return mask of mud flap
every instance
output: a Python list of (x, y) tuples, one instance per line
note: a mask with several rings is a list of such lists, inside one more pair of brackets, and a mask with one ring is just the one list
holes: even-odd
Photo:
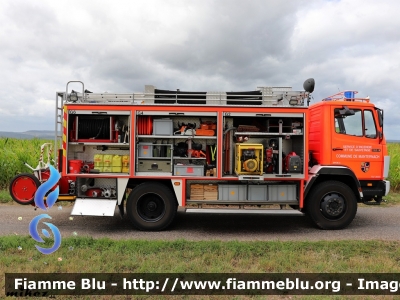
[(124, 213), (124, 201), (123, 199), (120, 205), (118, 205), (119, 210), (119, 214), (121, 218), (122, 219), (123, 219)]

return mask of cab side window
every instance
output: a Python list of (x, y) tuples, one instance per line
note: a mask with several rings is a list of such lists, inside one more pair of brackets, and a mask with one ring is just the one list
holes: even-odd
[(335, 109), (334, 114), (335, 112), (335, 129), (337, 133), (355, 136), (363, 136), (362, 115), (362, 111), (360, 110), (354, 110), (354, 115), (341, 115), (339, 109)]
[(377, 132), (372, 111), (368, 110), (366, 110), (364, 111), (365, 131), (365, 136), (368, 138), (376, 138), (377, 136)]

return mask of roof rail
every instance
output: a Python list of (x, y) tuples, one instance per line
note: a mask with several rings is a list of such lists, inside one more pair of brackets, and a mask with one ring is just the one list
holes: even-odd
[(357, 95), (358, 91), (345, 90), (347, 91), (340, 92), (331, 96), (325, 98), (321, 101), (352, 101), (367, 102), (367, 104), (370, 100), (369, 97), (363, 98), (356, 98), (355, 95), (356, 93)]
[(145, 91), (140, 93), (93, 93), (84, 89), (82, 81), (82, 93), (74, 91), (65, 94), (65, 103), (85, 104), (142, 105), (140, 104), (153, 105), (218, 105), (268, 106), (283, 106), (300, 107), (304, 106), (304, 100), (308, 99), (309, 93), (304, 91), (292, 91), (292, 87), (258, 87), (257, 90), (240, 92), (185, 92), (178, 90), (173, 91), (156, 89), (153, 85), (145, 85)]

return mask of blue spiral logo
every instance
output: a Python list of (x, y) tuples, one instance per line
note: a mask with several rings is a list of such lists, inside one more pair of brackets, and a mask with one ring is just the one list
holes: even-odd
[[(50, 176), (48, 180), (41, 185), (39, 187), (35, 194), (34, 200), (37, 207), (43, 210), (47, 210), (46, 206), (44, 202), (44, 198), (47, 192), (51, 190), (58, 182), (61, 176), (58, 172), (54, 167), (50, 165), (49, 170), (50, 168)], [(48, 208), (51, 208), (57, 200), (59, 193), (59, 188), (57, 185), (57, 188), (53, 191), (47, 195), (46, 203), (47, 203)]]
[[(52, 207), (58, 198), (59, 192), (59, 187), (57, 186), (53, 191), (48, 194), (46, 199), (47, 207), (44, 201), (44, 198), (47, 192), (51, 190), (58, 182), (61, 176), (57, 170), (52, 166), (50, 166), (50, 176), (48, 180), (41, 185), (39, 187), (35, 194), (35, 199), (34, 197), (35, 204), (39, 209), (45, 210)], [(44, 222), (50, 229), (54, 238), (54, 245), (50, 248), (44, 248), (37, 245), (34, 246), (43, 254), (50, 254), (56, 251), (60, 247), (61, 243), (61, 234), (56, 226), (48, 222)], [(41, 243), (45, 242), (39, 235), (37, 226), (40, 220), (44, 218), (52, 218), (47, 214), (42, 214), (33, 218), (29, 226), (29, 230), (30, 234), (34, 240)], [(45, 237), (50, 238), (50, 234), (47, 229), (42, 229), (42, 233)]]
[[(37, 245), (34, 246), (43, 254), (50, 254), (54, 252), (60, 247), (61, 243), (61, 235), (57, 227), (54, 225), (50, 223), (44, 222), (50, 229), (54, 238), (54, 245), (50, 248), (44, 248)], [(33, 218), (29, 226), (29, 230), (30, 234), (34, 240), (38, 242), (43, 243), (45, 242), (39, 235), (37, 227), (40, 220), (44, 218), (48, 218), (51, 219), (51, 217), (47, 214), (42, 214)], [(49, 233), (46, 229), (42, 229), (42, 233), (45, 237), (50, 238), (50, 234)]]

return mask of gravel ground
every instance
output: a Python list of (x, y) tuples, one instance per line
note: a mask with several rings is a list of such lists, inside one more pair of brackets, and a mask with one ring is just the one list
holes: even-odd
[[(58, 227), (63, 237), (76, 235), (81, 236), (90, 236), (95, 238), (106, 237), (115, 239), (173, 240), (177, 239), (196, 240), (220, 240), (259, 241), (278, 240), (282, 241), (352, 240), (400, 240), (400, 206), (384, 207), (359, 207), (356, 217), (348, 228), (341, 230), (328, 231), (315, 228), (306, 217), (299, 215), (295, 216), (263, 215), (257, 214), (253, 215), (211, 214), (191, 214), (180, 212), (168, 230), (160, 232), (142, 232), (133, 228), (126, 217), (121, 218), (116, 209), (114, 217), (106, 217), (74, 216), (71, 221), (70, 216), (72, 206), (53, 207), (47, 212), (53, 220), (45, 219), (43, 221), (52, 223)], [(45, 212), (39, 210), (34, 210), (32, 206), (23, 206), (15, 204), (1, 204), (0, 235), (29, 235), (29, 224), (32, 218)]]

